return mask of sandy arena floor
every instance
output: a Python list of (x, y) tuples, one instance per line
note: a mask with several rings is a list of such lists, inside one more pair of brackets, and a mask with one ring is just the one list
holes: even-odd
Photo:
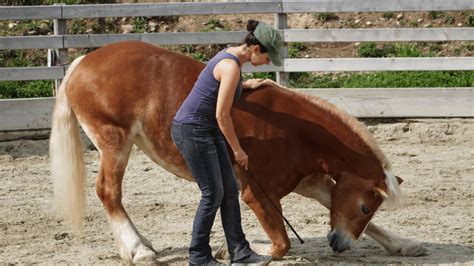
[[(404, 196), (396, 207), (380, 211), (373, 221), (387, 229), (404, 237), (410, 237), (421, 241), (429, 251), (428, 255), (421, 257), (408, 257), (390, 256), (372, 240), (367, 237), (361, 240), (355, 248), (343, 254), (334, 254), (327, 244), (326, 235), (329, 230), (328, 211), (315, 201), (291, 194), (283, 200), (284, 214), (307, 243), (301, 245), (289, 230), (293, 248), (283, 260), (272, 262), (271, 265), (284, 265), (310, 263), (350, 263), (389, 264), (408, 263), (450, 264), (455, 263), (474, 264), (474, 189), (474, 119), (434, 119), (428, 120), (401, 120), (390, 123), (366, 122), (387, 155), (393, 162), (395, 173), (405, 179), (402, 189)], [(86, 151), (86, 160), (88, 168), (87, 190), (88, 198), (87, 223), (83, 236), (74, 236), (61, 219), (56, 218), (52, 203), (52, 183), (49, 170), (47, 151), (47, 140), (0, 142), (0, 264), (15, 263), (52, 264), (121, 264), (102, 205), (95, 194), (94, 179), (98, 169), (98, 152)], [(139, 151), (134, 151), (124, 180), (124, 203), (137, 228), (149, 238), (158, 252), (159, 262), (166, 263), (187, 264), (187, 244), (190, 240), (192, 220), (199, 196), (199, 191), (196, 184), (177, 178), (161, 169)], [(243, 226), (250, 242), (269, 242), (252, 212), (242, 203)], [(213, 248), (217, 249), (225, 237), (218, 216), (211, 238)]]

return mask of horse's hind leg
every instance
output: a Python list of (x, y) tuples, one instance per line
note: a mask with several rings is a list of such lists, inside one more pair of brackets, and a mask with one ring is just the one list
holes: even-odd
[[(398, 237), (387, 231), (377, 226), (373, 222), (369, 222), (365, 233), (375, 240), (391, 255), (414, 256), (420, 256), (426, 254), (426, 249), (417, 241)], [(332, 189), (335, 184), (333, 180), (327, 175), (314, 175), (303, 179), (298, 185), (293, 192), (316, 200), (330, 210), (331, 205), (331, 193)]]
[(122, 204), (122, 180), (124, 175), (132, 145), (131, 140), (127, 137), (127, 133), (121, 129), (114, 128), (102, 133), (101, 136), (107, 136), (107, 139), (99, 145), (101, 159), (100, 164), (100, 170), (96, 180), (96, 188), (97, 194), (101, 200), (107, 212), (117, 246), (118, 246), (121, 258), (125, 261), (130, 263), (145, 262), (154, 262), (156, 257), (155, 253), (150, 242), (140, 235), (138, 231), (128, 216)]

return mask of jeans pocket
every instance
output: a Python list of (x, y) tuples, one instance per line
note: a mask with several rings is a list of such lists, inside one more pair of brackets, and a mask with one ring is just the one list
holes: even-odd
[(201, 138), (212, 138), (215, 134), (216, 129), (212, 127), (206, 126), (194, 126), (192, 130), (194, 137)]

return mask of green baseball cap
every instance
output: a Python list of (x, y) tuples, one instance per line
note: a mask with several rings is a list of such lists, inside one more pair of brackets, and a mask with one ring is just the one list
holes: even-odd
[(268, 54), (270, 59), (273, 64), (277, 66), (281, 66), (282, 64), (280, 52), (282, 45), (282, 38), (278, 31), (264, 22), (259, 22), (256, 28), (253, 33), (259, 42), (268, 50)]

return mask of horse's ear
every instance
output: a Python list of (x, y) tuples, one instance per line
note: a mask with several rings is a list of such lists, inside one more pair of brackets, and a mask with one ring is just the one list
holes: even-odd
[(404, 181), (401, 177), (397, 176), (395, 176), (397, 180), (399, 185), (403, 183)]
[(373, 192), (377, 195), (384, 199), (388, 198), (388, 194), (382, 189), (376, 186), (373, 188)]

